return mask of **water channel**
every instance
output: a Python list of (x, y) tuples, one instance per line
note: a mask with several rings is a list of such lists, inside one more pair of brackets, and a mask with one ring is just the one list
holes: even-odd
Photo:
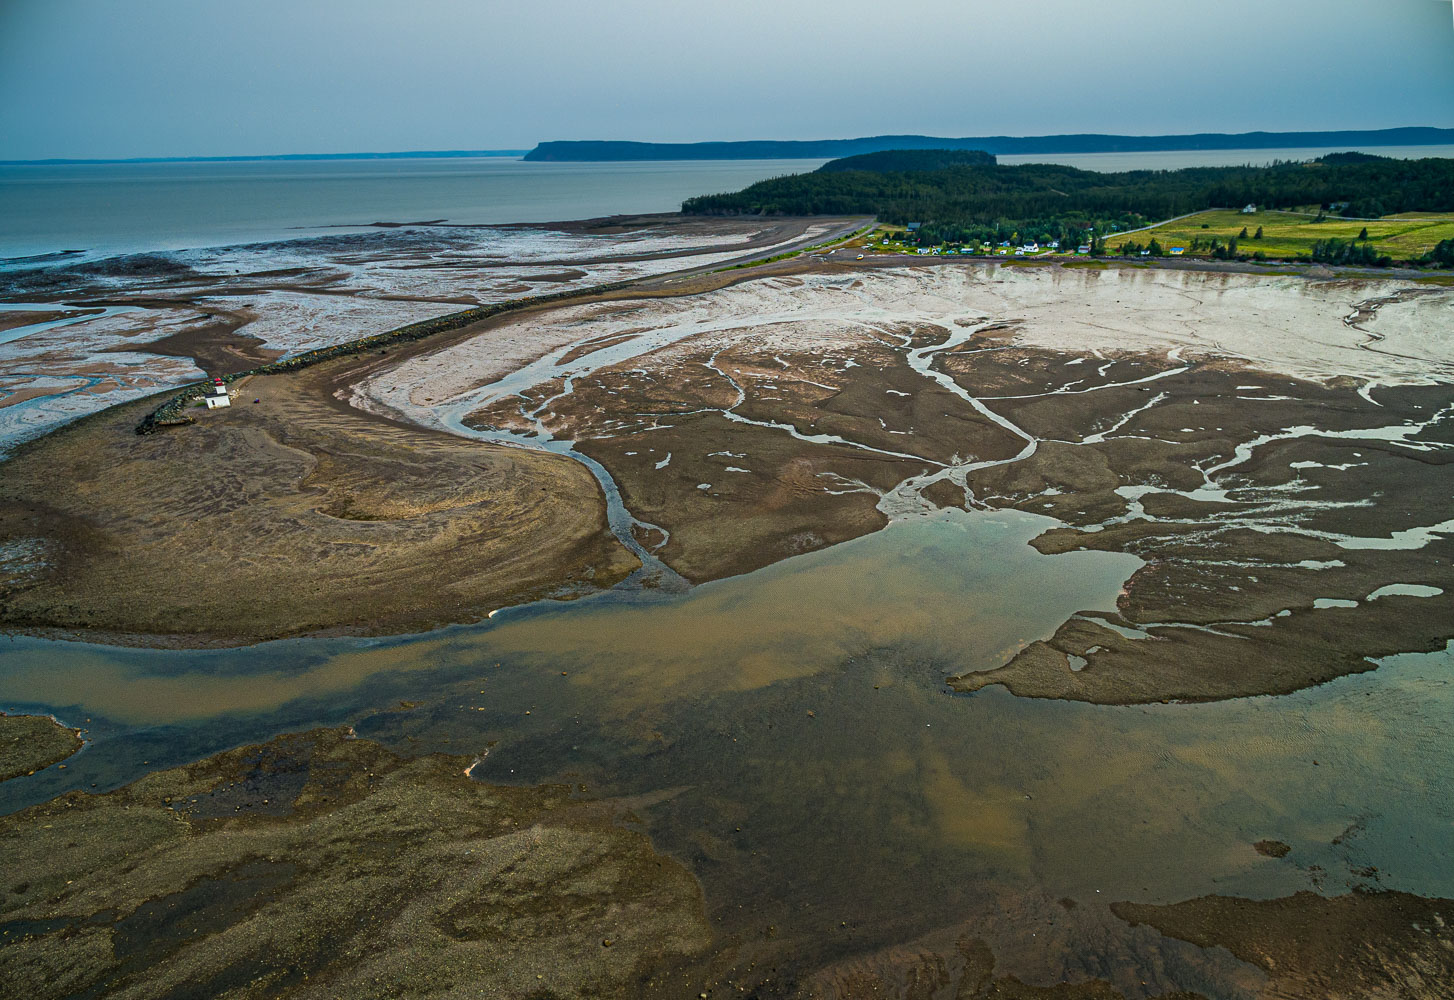
[[(1454, 895), (1454, 811), (1440, 789), (1454, 756), (1442, 730), (1454, 709), (1450, 652), (1393, 657), (1378, 670), (1297, 694), (1213, 704), (1115, 708), (1015, 698), (997, 690), (956, 697), (942, 687), (945, 675), (994, 666), (1078, 610), (1108, 610), (1137, 559), (1098, 551), (1042, 556), (1025, 543), (1056, 522), (1030, 514), (949, 511), (900, 521), (876, 534), (680, 594), (628, 589), (509, 610), (480, 625), (387, 640), (311, 639), (216, 651), (147, 651), (19, 638), (5, 639), (0, 706), (49, 712), (90, 729), (91, 745), (67, 763), (0, 786), (7, 811), (75, 788), (98, 791), (242, 743), (321, 724), (347, 724), (406, 753), (438, 751), (479, 757), (473, 778), (495, 783), (571, 782), (586, 796), (652, 795), (660, 800), (637, 815), (660, 847), (684, 859), (702, 881), (723, 933), (753, 934), (769, 923), (825, 956), (1015, 907), (1029, 915), (1046, 899), (1169, 901), (1215, 892), (1265, 897), (1313, 887), (1329, 893), (1368, 883), (1431, 895)], [(1025, 938), (1009, 967), (1040, 977), (1062, 974), (1066, 944), (1045, 940), (1043, 955)], [(1264, 858), (1251, 846), (1264, 837), (1292, 845), (1288, 859)], [(1198, 964), (1183, 954), (1181, 982), (1196, 982)]]

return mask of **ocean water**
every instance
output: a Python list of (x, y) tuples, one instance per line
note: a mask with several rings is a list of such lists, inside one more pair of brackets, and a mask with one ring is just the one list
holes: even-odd
[[(274, 241), (362, 227), (377, 222), (445, 221), (462, 224), (564, 221), (607, 215), (675, 211), (687, 196), (735, 190), (765, 178), (817, 169), (821, 159), (580, 163), (525, 162), (511, 157), (430, 159), (0, 165), (0, 268), (17, 258), (77, 249), (95, 256), (149, 250), (170, 250)], [(1001, 163), (1056, 162), (1092, 170), (1167, 169), (1200, 165), (1229, 165), (1312, 158), (1331, 149), (1274, 149), (1005, 156)], [(1454, 146), (1374, 147), (1366, 151), (1399, 157), (1454, 156)]]
[(603, 163), (535, 163), (508, 157), (387, 160), (121, 163), (58, 165), (0, 165), (0, 268), (15, 258), (73, 250), (87, 251), (96, 256), (148, 250), (172, 250), (273, 241), (347, 231), (379, 222), (445, 221), (464, 224), (567, 221), (607, 215), (674, 211), (689, 196), (737, 189), (766, 178), (817, 168), (819, 160), (772, 160)]

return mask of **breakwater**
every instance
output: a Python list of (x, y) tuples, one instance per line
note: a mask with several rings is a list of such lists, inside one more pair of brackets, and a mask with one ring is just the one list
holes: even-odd
[[(503, 313), (621, 290), (630, 286), (632, 281), (619, 281), (586, 288), (508, 300), (405, 325), (386, 332), (302, 353), (253, 368), (219, 377), (225, 385), (246, 377), (287, 373), (339, 358), (357, 355), (396, 344), (416, 341), (460, 328)], [(153, 433), (167, 427), (190, 424), (195, 421), (185, 411), (189, 404), (201, 399), (212, 380), (203, 380), (186, 386), (146, 416), (136, 427), (136, 434), (143, 435)]]

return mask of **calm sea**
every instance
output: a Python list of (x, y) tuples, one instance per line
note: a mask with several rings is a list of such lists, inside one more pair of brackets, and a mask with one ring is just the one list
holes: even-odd
[[(414, 222), (441, 219), (456, 223), (547, 222), (615, 214), (672, 211), (688, 196), (738, 189), (760, 179), (815, 169), (822, 160), (690, 161), (598, 163), (541, 163), (491, 157), (474, 159), (346, 160), (0, 166), (0, 258), (14, 258), (72, 249), (102, 255), (143, 250), (179, 249), (289, 239), (378, 222)], [(1056, 162), (1094, 170), (1171, 169), (1185, 166), (1240, 164), (1311, 158), (1330, 149), (1263, 149), (1001, 157), (1001, 163)], [(1366, 151), (1395, 156), (1454, 156), (1454, 146), (1370, 148)]]
[(783, 160), (587, 163), (540, 163), (494, 157), (432, 159), (133, 163), (0, 166), (0, 259), (68, 250), (85, 250), (100, 254), (227, 245), (296, 238), (381, 222), (449, 221), (455, 223), (550, 222), (619, 214), (675, 211), (691, 195), (734, 190), (765, 178), (817, 168), (822, 160)]

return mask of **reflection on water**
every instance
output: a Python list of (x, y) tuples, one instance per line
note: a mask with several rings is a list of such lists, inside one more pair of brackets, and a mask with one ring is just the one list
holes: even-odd
[(706, 690), (743, 690), (834, 668), (847, 655), (888, 644), (913, 645), (950, 671), (996, 667), (1021, 646), (1050, 632), (1077, 609), (1111, 609), (1120, 584), (1140, 563), (1134, 557), (1096, 551), (1044, 557), (1024, 543), (1056, 522), (1023, 513), (977, 514), (947, 511), (744, 576), (699, 587), (685, 595), (612, 593), (565, 604), (549, 602), (500, 613), (486, 625), (391, 641), (288, 641), (229, 651), (163, 652), (15, 639), (0, 678), (0, 704), (36, 703), (133, 724), (174, 722), (229, 713), (267, 711), (301, 698), (322, 698), (384, 672), (438, 673), (452, 668), (473, 669), (509, 657), (514, 663), (560, 668), (621, 711)]
[[(92, 717), (98, 744), (58, 769), (0, 786), (9, 808), (72, 787), (108, 787), (149, 769), (283, 730), (349, 720), (362, 734), (404, 749), (486, 754), (474, 775), (489, 782), (578, 782), (590, 796), (672, 791), (640, 818), (660, 846), (687, 861), (702, 880), (724, 941), (775, 941), (814, 961), (968, 920), (994, 945), (1005, 969), (1043, 980), (1087, 971), (1067, 962), (1092, 946), (1032, 929), (1064, 917), (1055, 899), (1075, 899), (1085, 933), (1122, 935), (1127, 978), (1234, 996), (1222, 958), (1120, 926), (1099, 904), (1116, 899), (1168, 902), (1213, 892), (1266, 898), (1312, 887), (1332, 894), (1355, 884), (1454, 896), (1454, 812), (1443, 790), (1454, 755), (1444, 731), (1453, 708), (1450, 652), (1389, 658), (1380, 669), (1294, 695), (1213, 704), (1110, 707), (1014, 698), (995, 688), (967, 697), (946, 694), (944, 675), (994, 665), (1077, 610), (1108, 609), (1135, 559), (1102, 552), (1043, 557), (1024, 543), (1050, 522), (1026, 514), (949, 514), (896, 525), (873, 536), (679, 595), (618, 595), (507, 612), (488, 625), (387, 642), (299, 641), (225, 652), (155, 653), (15, 640), (0, 670), (0, 705), (44, 704), (69, 722)], [(1292, 846), (1280, 861), (1253, 850), (1263, 838)]]

